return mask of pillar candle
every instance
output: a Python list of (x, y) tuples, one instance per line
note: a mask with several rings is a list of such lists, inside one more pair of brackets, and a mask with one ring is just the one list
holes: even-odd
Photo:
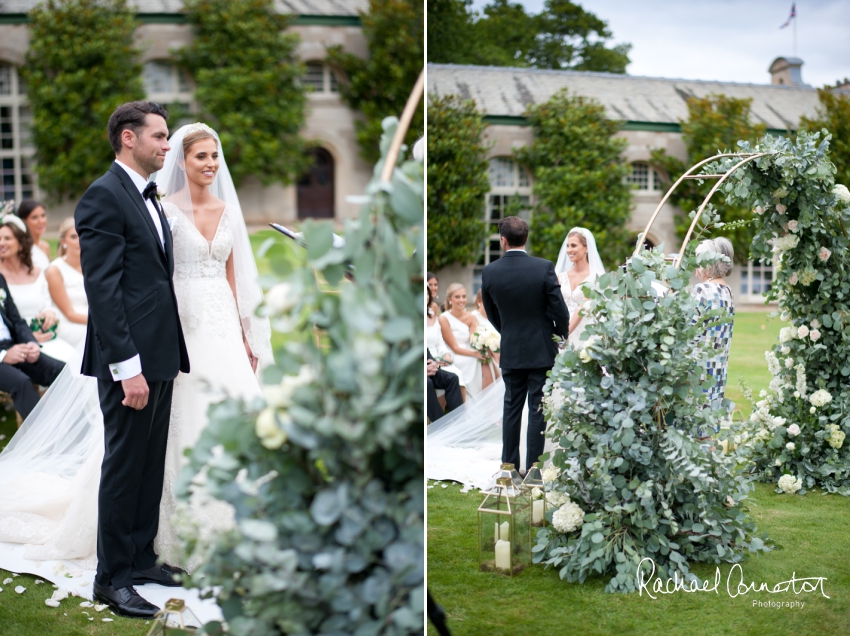
[(510, 541), (510, 524), (507, 520), (501, 524), (500, 536), (501, 540), (506, 541)]
[(497, 568), (508, 570), (511, 568), (511, 543), (506, 540), (500, 540), (496, 543), (495, 550), (495, 563)]
[(537, 500), (533, 501), (532, 518), (532, 523), (539, 523), (543, 521), (544, 517), (544, 503), (542, 499)]

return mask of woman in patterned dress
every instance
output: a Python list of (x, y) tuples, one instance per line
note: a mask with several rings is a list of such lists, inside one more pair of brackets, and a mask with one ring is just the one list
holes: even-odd
[(720, 408), (720, 402), (724, 397), (727, 378), (728, 361), (732, 337), (734, 313), (734, 303), (731, 289), (724, 278), (731, 272), (734, 253), (732, 244), (727, 238), (720, 238), (703, 240), (696, 249), (696, 253), (715, 252), (727, 257), (728, 261), (719, 261), (696, 270), (695, 274), (702, 282), (691, 288), (691, 293), (697, 301), (695, 320), (714, 310), (721, 310), (722, 314), (710, 322), (727, 318), (725, 322), (709, 327), (697, 337), (697, 342), (709, 342), (709, 347), (715, 353), (706, 359), (706, 372), (712, 379), (712, 384), (707, 393), (708, 403), (713, 408)]

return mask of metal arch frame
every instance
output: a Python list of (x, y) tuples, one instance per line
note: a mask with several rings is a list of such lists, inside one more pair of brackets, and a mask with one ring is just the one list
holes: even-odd
[[(684, 255), (684, 251), (690, 239), (694, 229), (705, 208), (718, 188), (739, 168), (752, 160), (769, 155), (774, 153), (724, 153), (708, 158), (694, 165), (687, 171), (672, 185), (656, 208), (643, 232), (640, 235), (633, 256), (638, 256), (643, 246), (643, 240), (647, 235), (661, 210), (664, 205), (679, 185), (686, 179), (703, 179), (718, 178), (718, 181), (705, 198), (698, 210), (687, 232), (674, 264), (677, 269), (681, 264)], [(726, 157), (737, 157), (743, 159), (723, 174), (695, 175), (694, 172), (705, 164)]]

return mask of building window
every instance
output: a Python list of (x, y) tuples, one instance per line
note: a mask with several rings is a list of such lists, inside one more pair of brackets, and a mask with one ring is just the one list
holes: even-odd
[(501, 255), (500, 239), (498, 229), (498, 223), (503, 217), (515, 215), (530, 221), (531, 205), (531, 177), (527, 170), (510, 158), (496, 157), (489, 161), (489, 177), (491, 190), (486, 199), (485, 212), (485, 220), (488, 224), (489, 234), (483, 243), (473, 270), (473, 296), (481, 287), (481, 272), (486, 265), (498, 259)]
[(337, 94), (339, 91), (339, 84), (337, 76), (333, 68), (328, 65), (321, 62), (314, 61), (306, 63), (306, 71), (302, 78), (303, 85), (310, 88), (312, 93), (317, 94)]
[(335, 187), (334, 164), (333, 156), (324, 148), (316, 147), (308, 150), (308, 154), (312, 157), (312, 166), (300, 177), (297, 186), (298, 219), (313, 218), (334, 218), (334, 191)]
[(661, 179), (657, 172), (653, 169), (645, 162), (635, 162), (630, 164), (630, 171), (624, 180), (634, 189), (648, 191), (657, 191), (663, 189)]
[(0, 63), (0, 200), (12, 200), (19, 201), (36, 196), (36, 191), (32, 159), (34, 152), (30, 132), (31, 114), (26, 102), (25, 88), (14, 66)]
[(741, 279), (740, 290), (742, 295), (748, 296), (760, 297), (771, 289), (773, 281), (773, 266), (759, 260), (749, 262), (744, 266), (741, 267)]
[[(174, 65), (166, 61), (158, 60), (145, 63), (143, 69), (143, 83), (149, 100), (167, 107), (177, 105), (181, 111), (180, 115), (185, 116), (193, 112), (192, 104), (194, 99), (192, 86), (188, 74)], [(179, 119), (178, 124), (188, 123)]]

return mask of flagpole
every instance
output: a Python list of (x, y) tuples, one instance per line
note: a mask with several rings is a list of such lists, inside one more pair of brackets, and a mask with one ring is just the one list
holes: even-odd
[(793, 45), (794, 57), (798, 56), (797, 55), (797, 29), (796, 27), (797, 23), (796, 10), (795, 15), (793, 19)]

